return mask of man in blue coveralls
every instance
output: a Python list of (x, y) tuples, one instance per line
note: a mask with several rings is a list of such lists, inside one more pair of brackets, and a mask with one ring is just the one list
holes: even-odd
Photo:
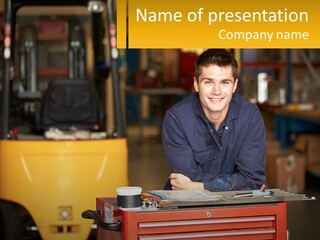
[(168, 182), (164, 189), (205, 189), (212, 191), (252, 190), (262, 188), (265, 181), (265, 156), (266, 148), (265, 143), (266, 135), (264, 123), (260, 112), (257, 106), (243, 99), (240, 95), (235, 93), (239, 81), (238, 64), (236, 60), (230, 52), (224, 49), (208, 49), (199, 56), (195, 65), (194, 88), (196, 92), (187, 97), (169, 109), (164, 117), (162, 137), (164, 149), (168, 159), (171, 171)]

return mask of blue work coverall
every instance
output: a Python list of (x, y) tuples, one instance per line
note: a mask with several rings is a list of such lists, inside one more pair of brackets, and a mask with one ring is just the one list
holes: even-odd
[[(214, 125), (205, 115), (199, 99), (198, 93), (193, 93), (169, 109), (166, 114), (163, 122), (162, 139), (164, 149), (172, 172), (184, 174), (189, 177), (192, 181), (204, 183), (204, 188), (210, 191), (252, 190), (261, 188), (265, 181), (266, 145), (266, 135), (264, 123), (260, 112), (257, 106), (247, 101), (237, 94), (233, 94), (227, 115), (217, 132)], [(172, 189), (169, 182), (165, 185), (165, 189)]]

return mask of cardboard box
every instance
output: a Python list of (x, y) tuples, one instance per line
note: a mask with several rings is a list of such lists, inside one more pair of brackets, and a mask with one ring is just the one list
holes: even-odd
[(307, 169), (309, 165), (320, 164), (320, 134), (299, 134), (296, 140), (294, 145), (294, 149), (302, 154), (305, 154), (306, 158), (306, 163)]
[(315, 163), (313, 164), (309, 164), (307, 167), (307, 171), (318, 177), (320, 177), (320, 163)]
[(268, 152), (268, 150), (272, 151), (275, 150), (279, 150), (281, 148), (281, 144), (279, 140), (275, 139), (275, 135), (273, 131), (268, 131), (267, 129), (266, 134), (266, 148)]
[(281, 148), (281, 145), (279, 141), (271, 139), (267, 139), (266, 142), (266, 147), (267, 151), (270, 150), (276, 150)]
[(290, 149), (288, 150), (275, 149), (267, 151), (266, 178), (267, 176), (266, 183), (267, 188), (278, 188), (286, 191), (298, 193), (304, 191), (305, 187), (305, 156)]

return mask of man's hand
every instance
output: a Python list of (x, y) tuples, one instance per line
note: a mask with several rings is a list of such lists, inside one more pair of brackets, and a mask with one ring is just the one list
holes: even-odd
[(176, 173), (172, 173), (169, 177), (171, 185), (173, 190), (203, 190), (204, 188), (204, 184), (200, 182), (192, 182), (190, 178), (182, 174)]

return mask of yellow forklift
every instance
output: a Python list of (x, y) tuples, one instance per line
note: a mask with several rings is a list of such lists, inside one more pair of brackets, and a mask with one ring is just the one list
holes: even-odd
[[(119, 82), (118, 51), (115, 45), (115, 18), (113, 0), (102, 1), (97, 0), (4, 0), (4, 6), (2, 79), (1, 83), (0, 172), (0, 240), (40, 239), (49, 240), (78, 240), (87, 239), (94, 235), (95, 223), (82, 218), (81, 214), (85, 209), (94, 209), (96, 196), (115, 195), (117, 187), (128, 185), (128, 156), (124, 122), (122, 114)], [(72, 10), (72, 15), (78, 15), (78, 6), (81, 10), (78, 24), (73, 17), (67, 18), (68, 28), (68, 52), (63, 54), (58, 51), (54, 56), (58, 63), (67, 61), (67, 76), (57, 77), (59, 68), (52, 68), (56, 78), (42, 81), (38, 79), (40, 65), (44, 60), (38, 58), (39, 54), (48, 48), (35, 48), (40, 37), (39, 28), (44, 28), (48, 22), (41, 26), (35, 24), (34, 15), (42, 15), (47, 10), (58, 8), (69, 16), (68, 9)], [(17, 21), (18, 12), (34, 8), (27, 18)], [(109, 130), (106, 117), (109, 113), (113, 115), (113, 127)], [(45, 34), (56, 38), (61, 32), (52, 29)], [(113, 104), (105, 104), (109, 91), (113, 97)], [(83, 18), (91, 21), (91, 27), (80, 25)], [(88, 29), (92, 29), (90, 34), (81, 34)], [(29, 20), (29, 25), (21, 26)], [(109, 52), (104, 48), (109, 45)], [(108, 33), (109, 40), (104, 36)], [(55, 16), (55, 21), (61, 16)], [(110, 78), (112, 83), (107, 85)]]

